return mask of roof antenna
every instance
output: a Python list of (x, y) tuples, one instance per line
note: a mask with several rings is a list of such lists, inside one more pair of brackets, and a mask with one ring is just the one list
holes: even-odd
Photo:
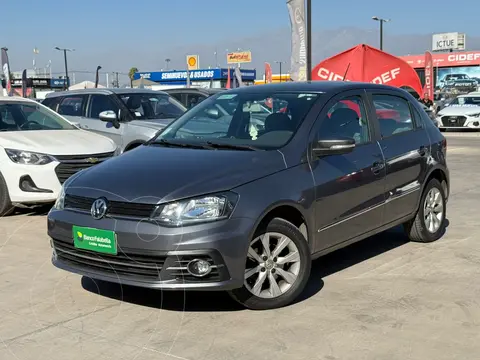
[(350, 66), (350, 62), (347, 67), (344, 75), (342, 81), (347, 81), (345, 80)]

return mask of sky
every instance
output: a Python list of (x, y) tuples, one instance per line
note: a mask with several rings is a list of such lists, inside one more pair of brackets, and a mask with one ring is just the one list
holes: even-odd
[[(275, 61), (267, 57), (287, 62), (290, 54), (289, 19), (285, 0), (102, 0), (2, 0), (2, 22), (4, 31), (1, 46), (8, 47), (11, 67), (14, 71), (32, 68), (35, 47), (39, 50), (36, 60), (37, 68), (43, 68), (51, 59), (53, 76), (64, 71), (63, 55), (53, 48), (57, 46), (76, 49), (69, 55), (69, 70), (76, 73), (77, 77), (93, 79), (93, 74), (97, 65), (103, 66), (101, 71), (127, 73), (130, 67), (135, 66), (144, 71), (157, 71), (166, 66), (165, 58), (171, 59), (170, 68), (183, 69), (186, 54), (199, 54), (201, 67), (225, 65), (226, 50), (247, 49), (252, 50), (253, 67), (260, 67), (264, 61)], [(346, 49), (361, 41), (378, 47), (378, 22), (372, 21), (372, 15), (393, 20), (384, 27), (386, 49), (389, 45), (392, 52), (417, 50), (419, 41), (425, 49), (432, 33), (457, 31), (467, 33), (467, 48), (471, 37), (476, 45), (480, 38), (479, 16), (480, 4), (470, 0), (423, 2), (411, 0), (394, 1), (367, 0), (363, 1), (353, 0), (334, 1), (312, 0), (313, 42), (314, 64), (326, 56), (333, 55), (332, 51)]]

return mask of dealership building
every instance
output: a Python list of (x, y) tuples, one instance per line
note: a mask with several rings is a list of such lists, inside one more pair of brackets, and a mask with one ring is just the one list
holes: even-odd
[[(434, 86), (436, 87), (441, 84), (445, 77), (450, 74), (453, 75), (459, 75), (476, 80), (480, 85), (480, 51), (463, 51), (459, 52), (455, 52), (439, 53), (433, 52), (432, 57), (434, 69)], [(425, 81), (425, 54), (417, 55), (399, 56), (415, 69), (419, 76), (423, 86)]]
[[(212, 69), (189, 70), (190, 83), (192, 87), (211, 88), (225, 88), (228, 80), (228, 71), (230, 71), (230, 78), (232, 79), (234, 75), (234, 69), (220, 68), (216, 68)], [(158, 84), (157, 86), (151, 85), (151, 89), (157, 89), (177, 87), (184, 87), (187, 83), (187, 70), (174, 70), (170, 71), (148, 72), (139, 72), (134, 74), (134, 81), (142, 78), (151, 82)], [(240, 69), (243, 85), (253, 85), (256, 78), (256, 69)]]

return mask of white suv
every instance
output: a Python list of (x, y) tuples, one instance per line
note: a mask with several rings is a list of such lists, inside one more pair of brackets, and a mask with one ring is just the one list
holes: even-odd
[(437, 122), (440, 129), (459, 128), (463, 128), (480, 129), (480, 93), (471, 93), (464, 95), (460, 95), (448, 104), (446, 104), (444, 108), (437, 113)]
[(10, 213), (17, 204), (25, 205), (49, 202), (54, 202), (58, 195), (62, 184), (67, 178), (81, 170), (103, 161), (115, 155), (117, 151), (116, 146), (113, 141), (103, 136), (82, 130), (72, 124), (64, 118), (38, 102), (22, 98), (10, 97), (0, 97), (0, 216)]

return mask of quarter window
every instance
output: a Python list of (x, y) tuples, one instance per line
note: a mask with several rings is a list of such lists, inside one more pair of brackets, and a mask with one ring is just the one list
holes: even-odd
[(400, 97), (392, 95), (373, 95), (373, 102), (379, 123), (382, 138), (384, 138), (404, 132), (414, 130), (414, 125), (408, 101)]
[(328, 112), (321, 125), (319, 136), (323, 138), (332, 137), (344, 137), (353, 138), (356, 144), (364, 144), (370, 142), (370, 137), (369, 128), (364, 103), (360, 96), (351, 96), (338, 101), (328, 110)]

